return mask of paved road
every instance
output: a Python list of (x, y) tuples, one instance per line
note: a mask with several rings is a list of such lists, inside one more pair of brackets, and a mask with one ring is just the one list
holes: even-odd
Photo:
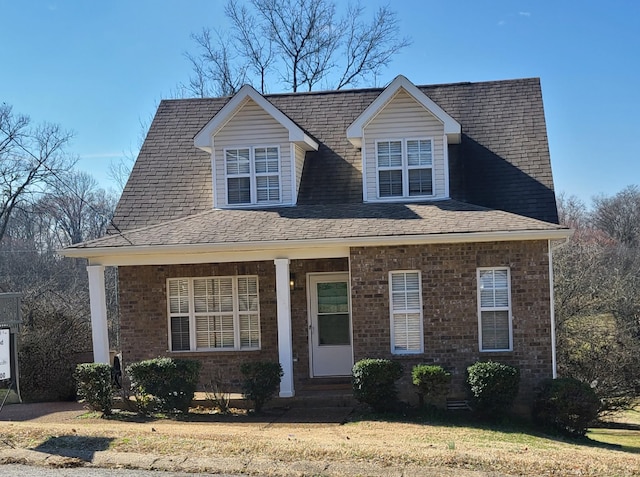
[(5, 465), (0, 465), (0, 475), (9, 477), (206, 477), (249, 477), (238, 474), (234, 475), (226, 474), (205, 474), (177, 473), (161, 471), (155, 471), (124, 469), (108, 469), (85, 467), (66, 469), (62, 469), (10, 464)]

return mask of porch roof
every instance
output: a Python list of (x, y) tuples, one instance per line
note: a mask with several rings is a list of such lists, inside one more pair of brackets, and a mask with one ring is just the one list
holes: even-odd
[[(454, 236), (461, 239), (444, 241), (473, 241), (476, 235), (501, 236), (501, 240), (508, 240), (511, 233), (513, 240), (565, 238), (571, 232), (566, 227), (498, 210), (494, 210), (453, 200), (446, 200), (424, 204), (374, 204), (312, 205), (256, 209), (216, 209), (155, 225), (127, 231), (71, 246), (60, 252), (64, 255), (80, 257), (92, 255), (97, 249), (128, 249), (142, 247), (167, 247), (205, 245), (246, 246), (253, 243), (258, 248), (265, 243), (296, 243), (338, 240), (347, 245), (366, 239), (372, 239), (382, 243), (391, 238), (395, 244), (416, 242), (410, 238), (430, 236)], [(459, 237), (470, 235), (466, 240)]]

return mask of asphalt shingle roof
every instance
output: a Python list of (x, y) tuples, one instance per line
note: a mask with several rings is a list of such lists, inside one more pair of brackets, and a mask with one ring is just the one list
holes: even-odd
[[(513, 226), (540, 227), (538, 220), (558, 223), (540, 85), (538, 78), (503, 81), (426, 86), (418, 87), (462, 125), (462, 144), (450, 146), (450, 196), (456, 200), (424, 205), (363, 204), (361, 154), (346, 138), (346, 129), (381, 92), (382, 88), (340, 91), (265, 95), (266, 99), (288, 116), (320, 144), (319, 150), (306, 154), (297, 207), (259, 210), (212, 210), (211, 155), (194, 147), (193, 138), (230, 98), (167, 100), (161, 102), (115, 213), (113, 233), (143, 228), (186, 217), (179, 230), (161, 226), (154, 233), (168, 236), (164, 239), (142, 231), (127, 235), (153, 240), (184, 240), (189, 244), (203, 240), (249, 240), (245, 227), (265, 239), (287, 239), (297, 234), (323, 236), (330, 233), (379, 234), (390, 233), (405, 234), (504, 229)], [(393, 219), (388, 214), (415, 214), (425, 220)], [(497, 210), (481, 210), (464, 210), (462, 203), (473, 204)], [(497, 211), (511, 212), (523, 217), (502, 214)], [(445, 204), (456, 204), (450, 211)], [(215, 224), (215, 230), (206, 231)]]
[(337, 207), (330, 205), (311, 205), (265, 209), (221, 210), (210, 210), (183, 218), (114, 235), (77, 245), (72, 248), (122, 247), (174, 245), (221, 244), (229, 243), (340, 239), (448, 234), (457, 233), (539, 231), (560, 230), (564, 227), (502, 211), (488, 209), (451, 200), (422, 204), (350, 204)]

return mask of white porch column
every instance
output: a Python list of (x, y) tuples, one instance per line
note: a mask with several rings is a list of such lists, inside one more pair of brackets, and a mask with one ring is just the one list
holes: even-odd
[(282, 367), (283, 373), (280, 386), (280, 397), (294, 397), (293, 370), (292, 331), (291, 320), (290, 285), (289, 259), (275, 259), (276, 275), (277, 315), (278, 341), (279, 361)]
[(87, 267), (89, 282), (90, 307), (94, 363), (110, 363), (106, 303), (104, 266), (94, 265), (91, 265)]

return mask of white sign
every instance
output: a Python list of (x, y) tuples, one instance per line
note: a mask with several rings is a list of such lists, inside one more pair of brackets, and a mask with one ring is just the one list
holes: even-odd
[(11, 378), (10, 353), (10, 329), (0, 329), (0, 380), (7, 380)]

